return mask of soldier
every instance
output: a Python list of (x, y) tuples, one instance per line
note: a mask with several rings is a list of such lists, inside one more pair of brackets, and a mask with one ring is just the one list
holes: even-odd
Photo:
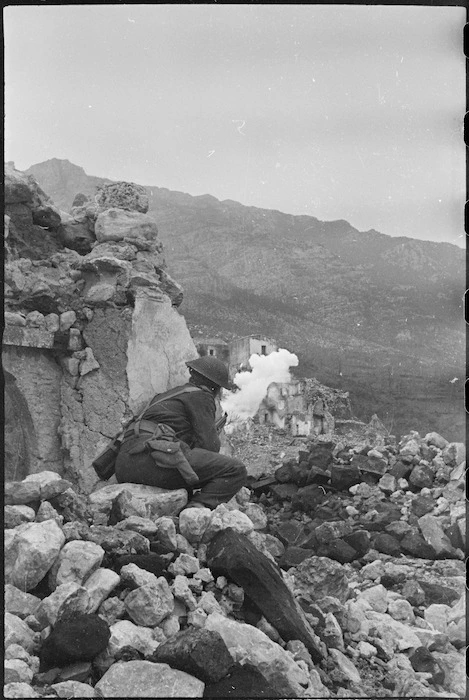
[(228, 370), (220, 360), (211, 356), (205, 356), (186, 363), (190, 372), (189, 382), (162, 394), (156, 395), (139, 420), (131, 424), (126, 431), (116, 461), (115, 473), (118, 482), (139, 483), (170, 489), (186, 488), (189, 492), (190, 500), (187, 507), (207, 507), (212, 509), (221, 503), (229, 501), (245, 483), (247, 473), (244, 464), (237, 459), (219, 454), (220, 446), (216, 420), (216, 401), (223, 387), (230, 390)]

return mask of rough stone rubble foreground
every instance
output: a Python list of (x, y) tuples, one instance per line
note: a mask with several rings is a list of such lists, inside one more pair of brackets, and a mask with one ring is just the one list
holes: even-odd
[[(132, 484), (108, 484), (86, 496), (78, 494), (69, 482), (53, 472), (32, 473), (24, 481), (6, 484), (6, 626), (5, 697), (224, 697), (228, 681), (233, 689), (249, 686), (252, 698), (263, 694), (266, 688), (279, 697), (464, 697), (465, 599), (464, 556), (464, 447), (432, 432), (423, 438), (412, 432), (397, 446), (363, 447), (312, 443), (299, 453), (296, 463), (286, 459), (269, 491), (259, 482), (241, 490), (231, 502), (216, 509), (185, 509), (187, 491), (170, 491)], [(234, 579), (213, 574), (206, 561), (215, 537), (229, 528), (239, 533), (269, 559), (282, 566), (278, 569), (315, 634), (325, 657), (315, 663), (303, 642), (282, 639), (270, 620), (261, 615)], [(91, 641), (77, 651), (66, 635), (73, 632)], [(291, 501), (275, 492), (285, 486), (298, 488)]]

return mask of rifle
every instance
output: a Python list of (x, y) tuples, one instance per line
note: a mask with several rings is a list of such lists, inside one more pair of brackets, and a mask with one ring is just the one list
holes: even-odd
[(220, 433), (221, 431), (224, 427), (227, 421), (228, 416), (229, 415), (225, 412), (223, 416), (217, 420), (215, 424), (217, 432)]

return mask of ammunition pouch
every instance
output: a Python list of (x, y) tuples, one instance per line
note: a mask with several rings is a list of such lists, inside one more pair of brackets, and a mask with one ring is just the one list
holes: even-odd
[[(186, 458), (182, 449), (180, 441), (177, 439), (173, 429), (163, 424), (158, 424), (152, 423), (151, 427), (152, 436), (142, 444), (141, 442), (129, 451), (129, 455), (138, 454), (145, 451), (150, 451), (156, 466), (165, 469), (177, 469), (184, 480), (189, 486), (194, 487), (199, 483), (199, 479)], [(134, 434), (139, 435), (142, 431), (150, 432), (142, 420), (140, 427), (134, 429)]]

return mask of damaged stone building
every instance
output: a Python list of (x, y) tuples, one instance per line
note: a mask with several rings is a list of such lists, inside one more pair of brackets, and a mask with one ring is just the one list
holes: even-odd
[(55, 471), (73, 481), (81, 490), (89, 492), (97, 481), (91, 462), (132, 413), (139, 412), (152, 395), (188, 380), (186, 361), (198, 356), (184, 319), (177, 310), (182, 300), (182, 288), (166, 273), (162, 247), (154, 221), (147, 216), (148, 198), (143, 187), (122, 182), (103, 186), (92, 201), (83, 198), (67, 213), (59, 211), (31, 176), (27, 176), (8, 164), (5, 173), (5, 326), (3, 340), (3, 364), (5, 383), (5, 472), (7, 480), (23, 479), (27, 474), (47, 470)]
[(268, 355), (278, 349), (276, 342), (271, 338), (267, 338), (259, 334), (256, 334), (233, 339), (229, 343), (219, 338), (200, 338), (195, 341), (198, 352), (200, 356), (214, 356), (221, 360), (227, 365), (231, 379), (233, 379), (235, 374), (240, 371), (245, 371), (250, 369), (249, 360), (252, 354), (264, 355)]
[(293, 436), (312, 436), (333, 434), (336, 427), (336, 421), (352, 419), (349, 393), (321, 385), (314, 377), (300, 380), (296, 379), (286, 383), (272, 382), (268, 387), (266, 396), (261, 403), (257, 414), (260, 424), (270, 424), (289, 431)]

